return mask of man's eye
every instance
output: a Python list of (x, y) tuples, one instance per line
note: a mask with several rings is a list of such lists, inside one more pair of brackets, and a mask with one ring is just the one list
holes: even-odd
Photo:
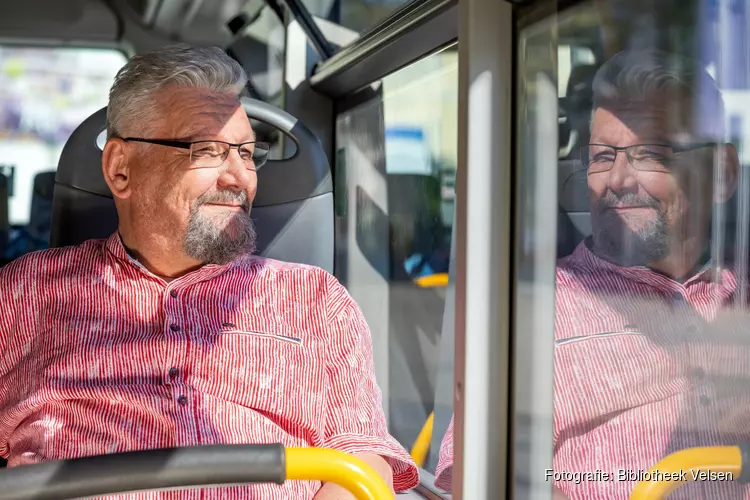
[(644, 160), (661, 161), (665, 159), (666, 159), (666, 157), (660, 154), (652, 152), (641, 152), (634, 156), (640, 160)]
[(197, 156), (220, 156), (221, 152), (218, 147), (212, 146), (200, 146), (193, 149), (193, 154)]
[(636, 160), (644, 161), (663, 162), (670, 159), (671, 155), (665, 148), (651, 148), (647, 148), (639, 149), (633, 156)]
[(614, 156), (610, 153), (599, 153), (594, 155), (591, 159), (592, 164), (593, 163), (608, 163), (613, 161)]

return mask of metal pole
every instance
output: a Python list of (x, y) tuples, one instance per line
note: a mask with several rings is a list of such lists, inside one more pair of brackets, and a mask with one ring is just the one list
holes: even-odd
[(336, 51), (323, 34), (314, 20), (312, 16), (301, 0), (281, 0), (286, 6), (294, 18), (298, 22), (310, 41), (322, 61), (324, 61), (332, 56)]

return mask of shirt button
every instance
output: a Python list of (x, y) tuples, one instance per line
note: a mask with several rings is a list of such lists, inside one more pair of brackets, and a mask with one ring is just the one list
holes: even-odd
[(170, 296), (173, 298), (177, 298), (178, 294), (178, 292), (174, 289), (170, 291)]
[(180, 330), (180, 326), (174, 323), (170, 325), (170, 329), (174, 332), (178, 332)]
[(178, 376), (179, 372), (179, 371), (176, 367), (172, 367), (169, 371), (169, 375), (171, 378), (175, 378)]
[(702, 379), (705, 375), (705, 373), (703, 369), (699, 367), (693, 370), (693, 374), (694, 378), (698, 379)]
[(707, 406), (711, 404), (711, 400), (709, 397), (705, 395), (701, 395), (700, 398), (700, 404), (703, 406)]
[(687, 332), (690, 334), (695, 334), (698, 332), (698, 328), (696, 325), (692, 324), (687, 326)]
[(178, 397), (177, 401), (179, 405), (184, 406), (187, 404), (187, 397), (184, 395), (182, 395)]

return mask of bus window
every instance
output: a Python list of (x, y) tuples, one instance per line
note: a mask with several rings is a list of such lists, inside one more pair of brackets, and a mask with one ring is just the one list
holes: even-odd
[(452, 320), (444, 321), (445, 308), (453, 309), (446, 300), (453, 219), (457, 149), (458, 78), (457, 51), (454, 46), (410, 65), (345, 100), (346, 104), (337, 119), (335, 179), (337, 190), (335, 274), (361, 306), (372, 331), (377, 371), (390, 431), (407, 449), (411, 449), (420, 466), (434, 474), (440, 443), (452, 415), (453, 357)]
[(107, 103), (109, 89), (117, 72), (126, 60), (123, 53), (113, 50), (73, 48), (36, 48), (0, 47), (0, 263), (12, 260), (26, 253), (48, 247), (52, 194), (56, 168), (63, 146), (72, 132), (82, 121)]
[[(515, 304), (514, 461), (513, 498), (545, 498), (558, 497), (627, 499), (649, 470), (670, 454), (694, 447), (734, 446), (750, 439), (750, 325), (748, 313), (748, 233), (750, 229), (748, 158), (746, 140), (749, 90), (747, 17), (750, 1), (722, 2), (624, 2), (606, 0), (582, 2), (549, 18), (519, 16), (516, 172), (518, 181)], [(670, 498), (730, 498), (747, 496), (749, 490), (730, 474), (681, 485)]]

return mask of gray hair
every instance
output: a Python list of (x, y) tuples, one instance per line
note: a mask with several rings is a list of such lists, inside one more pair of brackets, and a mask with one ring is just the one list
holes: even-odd
[(724, 140), (724, 108), (722, 96), (713, 79), (698, 61), (678, 55), (653, 49), (624, 51), (617, 54), (608, 61), (596, 72), (593, 82), (593, 110), (602, 107), (622, 105), (648, 105), (657, 102), (669, 103), (669, 109), (676, 120), (691, 117), (693, 132), (697, 136), (709, 137), (715, 140)]
[(110, 91), (107, 112), (107, 138), (128, 133), (132, 124), (142, 124), (151, 122), (149, 114), (154, 112), (154, 96), (166, 86), (201, 89), (234, 94), (239, 97), (243, 91), (247, 82), (247, 76), (242, 66), (218, 47), (192, 47), (181, 45), (175, 45), (132, 57), (117, 74)]

